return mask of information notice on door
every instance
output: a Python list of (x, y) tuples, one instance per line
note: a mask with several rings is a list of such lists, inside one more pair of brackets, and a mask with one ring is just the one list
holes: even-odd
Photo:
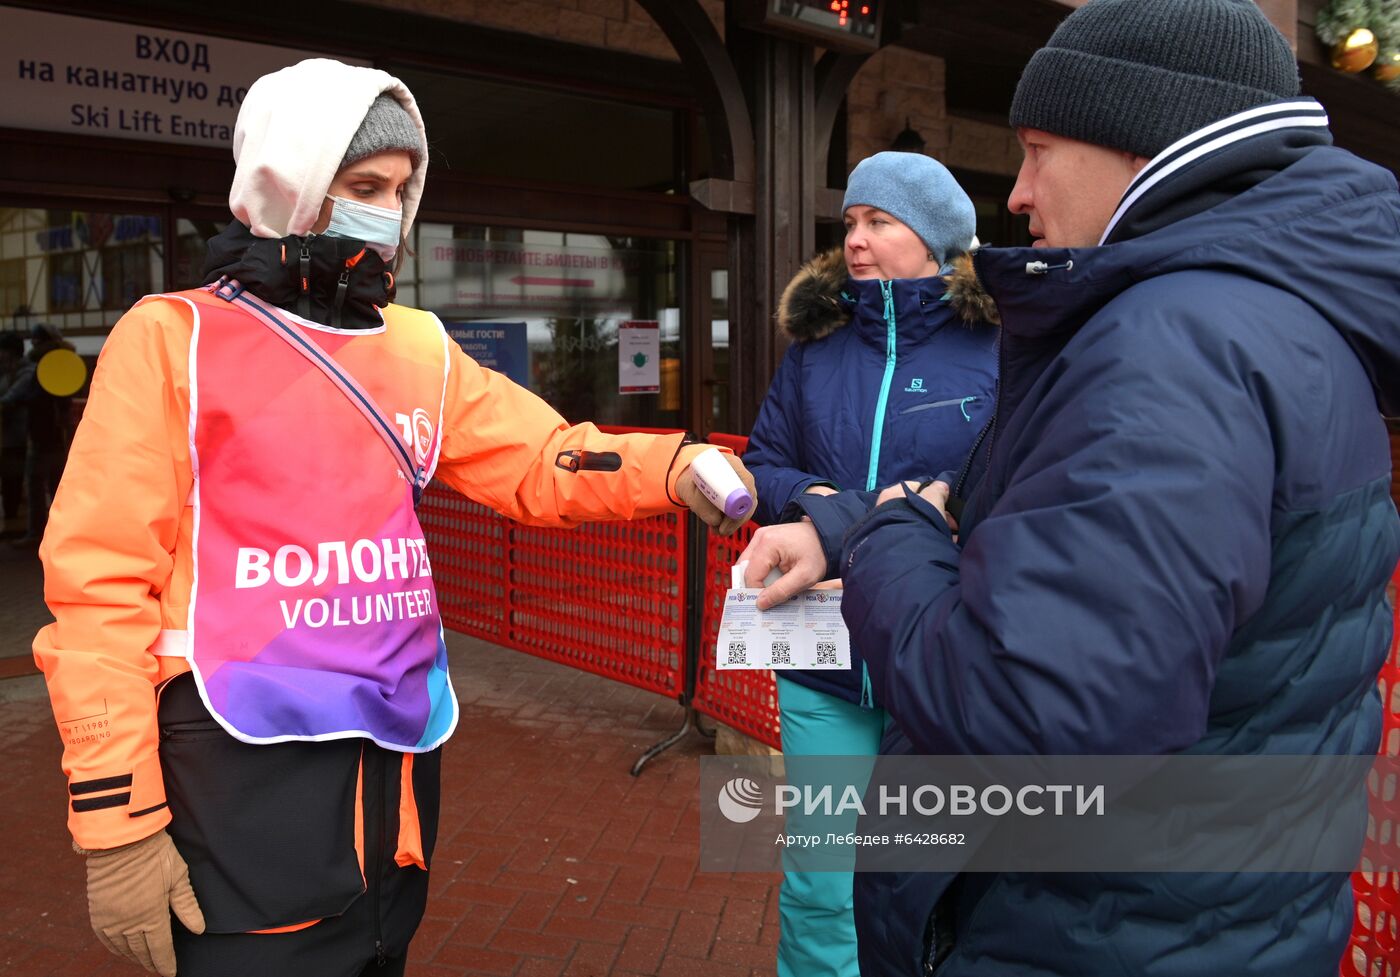
[(660, 330), (658, 320), (629, 320), (618, 323), (619, 379), (619, 394), (654, 394), (660, 392)]

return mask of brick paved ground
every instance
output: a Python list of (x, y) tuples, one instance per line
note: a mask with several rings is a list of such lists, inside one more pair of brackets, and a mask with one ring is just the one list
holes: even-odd
[[(510, 975), (517, 977), (754, 977), (772, 974), (777, 932), (776, 876), (698, 874), (697, 759), (711, 748), (697, 736), (663, 755), (635, 779), (627, 771), (641, 751), (679, 726), (682, 710), (666, 699), (449, 632), (452, 667), (463, 711), (460, 728), (445, 750), (443, 814), (427, 916), (411, 951), (409, 976)], [(137, 971), (107, 956), (86, 928), (81, 859), (71, 852), (64, 825), (65, 786), (58, 769), (59, 745), (40, 681), (33, 677), (0, 680), (0, 742), (5, 743), (0, 793), (0, 830), (8, 845), (0, 864), (0, 974), (29, 977), (136, 977)], [(18, 598), (20, 583), (0, 601), (0, 639), (24, 653), (29, 637), (46, 615)], [(30, 563), (0, 563), (0, 585), (8, 579), (34, 576)]]

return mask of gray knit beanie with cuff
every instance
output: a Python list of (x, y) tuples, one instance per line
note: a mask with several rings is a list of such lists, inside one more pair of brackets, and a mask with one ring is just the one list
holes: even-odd
[(340, 168), (380, 152), (391, 150), (403, 150), (409, 153), (416, 169), (422, 157), (421, 136), (417, 126), (399, 101), (392, 95), (384, 93), (375, 98), (350, 143), (340, 164)]
[(1009, 120), (1015, 128), (1031, 128), (1151, 158), (1180, 139), (1205, 126), (1245, 110), (1299, 95), (1298, 67), (1288, 43), (1252, 0), (1091, 0), (1063, 20), (1046, 45), (1032, 56), (1017, 85)]
[(877, 208), (896, 218), (915, 232), (942, 267), (968, 250), (975, 236), (976, 218), (974, 204), (945, 166), (930, 157), (919, 153), (884, 151), (862, 160), (850, 174), (842, 208), (843, 212), (852, 206), (863, 205)]

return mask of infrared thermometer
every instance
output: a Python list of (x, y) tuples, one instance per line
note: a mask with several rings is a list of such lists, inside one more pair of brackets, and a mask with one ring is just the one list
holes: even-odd
[(696, 482), (703, 494), (729, 518), (742, 519), (750, 512), (754, 505), (754, 498), (744, 486), (737, 474), (718, 448), (710, 448), (698, 455), (691, 463)]

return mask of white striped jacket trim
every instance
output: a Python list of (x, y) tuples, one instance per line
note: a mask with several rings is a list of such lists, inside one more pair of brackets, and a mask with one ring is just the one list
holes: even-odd
[(1325, 109), (1313, 98), (1300, 98), (1249, 109), (1206, 126), (1170, 145), (1150, 161), (1131, 182), (1098, 243), (1101, 247), (1108, 239), (1125, 214), (1150, 190), (1175, 173), (1206, 156), (1249, 138), (1276, 130), (1297, 127), (1326, 127), (1329, 122)]

